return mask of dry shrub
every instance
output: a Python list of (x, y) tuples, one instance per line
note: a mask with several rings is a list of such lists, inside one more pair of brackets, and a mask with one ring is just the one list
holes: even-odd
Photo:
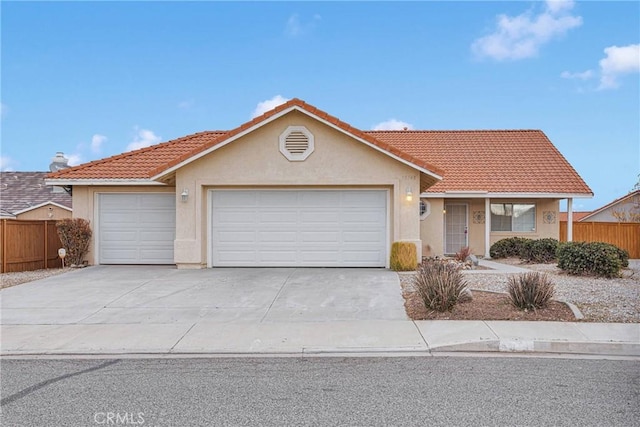
[(456, 252), (455, 257), (456, 260), (461, 262), (465, 262), (470, 255), (473, 255), (471, 250), (468, 246), (464, 246), (466, 247), (461, 248), (459, 252)]
[(442, 312), (449, 311), (459, 302), (463, 302), (469, 299), (470, 293), (459, 266), (449, 263), (434, 259), (427, 259), (418, 266), (414, 280), (414, 286), (418, 294), (428, 309)]
[(391, 247), (390, 264), (390, 268), (395, 271), (411, 271), (415, 269), (417, 264), (417, 252), (415, 244), (410, 242), (394, 242)]
[(57, 231), (60, 239), (66, 251), (65, 263), (69, 265), (83, 265), (85, 254), (87, 254), (92, 234), (89, 221), (81, 218), (74, 218), (72, 219), (63, 219), (56, 222)]
[(547, 275), (536, 272), (531, 272), (515, 276), (510, 276), (508, 283), (508, 293), (512, 304), (516, 307), (525, 310), (541, 308), (545, 307), (555, 294), (555, 287)]

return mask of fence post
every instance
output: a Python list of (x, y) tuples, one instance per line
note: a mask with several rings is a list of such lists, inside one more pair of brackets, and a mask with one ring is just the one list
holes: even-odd
[(2, 250), (1, 271), (3, 274), (6, 270), (6, 253), (7, 229), (6, 225), (7, 221), (6, 219), (3, 219), (1, 223), (2, 231)]
[(44, 269), (48, 269), (48, 221), (45, 220), (44, 223)]

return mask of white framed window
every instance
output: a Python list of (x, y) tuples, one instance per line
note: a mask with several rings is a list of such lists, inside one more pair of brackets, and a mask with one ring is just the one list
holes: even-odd
[(304, 161), (314, 150), (314, 136), (305, 126), (290, 126), (279, 136), (279, 148), (281, 153), (290, 161)]
[(523, 203), (491, 203), (491, 231), (533, 232), (536, 230), (536, 205)]
[(425, 219), (430, 215), (431, 209), (431, 205), (429, 201), (422, 199), (420, 199), (419, 206), (419, 210), (420, 220), (424, 220)]

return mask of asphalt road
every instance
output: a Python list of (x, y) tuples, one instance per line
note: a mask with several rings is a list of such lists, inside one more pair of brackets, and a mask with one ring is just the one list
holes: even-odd
[(1, 360), (2, 426), (184, 426), (254, 425), (447, 426), (640, 426), (640, 365), (639, 361), (529, 358), (430, 357), (404, 358), (244, 358), (80, 360)]

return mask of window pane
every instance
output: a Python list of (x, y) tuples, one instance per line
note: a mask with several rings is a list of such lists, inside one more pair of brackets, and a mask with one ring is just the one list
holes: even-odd
[(528, 232), (535, 231), (535, 204), (516, 204), (513, 209), (514, 213), (513, 220), (513, 231), (517, 231)]
[(491, 231), (511, 231), (511, 215), (512, 209), (511, 205), (507, 204), (491, 204)]
[(518, 204), (505, 203), (501, 204), (491, 204), (491, 231), (506, 231), (529, 232), (535, 231), (535, 204)]

